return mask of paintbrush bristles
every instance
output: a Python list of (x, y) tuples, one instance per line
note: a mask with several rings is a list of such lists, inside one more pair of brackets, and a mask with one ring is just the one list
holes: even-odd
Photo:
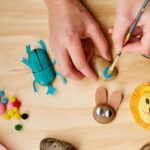
[(107, 73), (109, 74), (113, 74), (112, 73), (118, 61), (120, 56), (121, 56), (121, 53), (117, 54), (117, 55), (113, 63), (109, 68)]

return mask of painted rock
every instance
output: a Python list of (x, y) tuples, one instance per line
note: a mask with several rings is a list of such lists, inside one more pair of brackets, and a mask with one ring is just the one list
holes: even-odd
[(100, 78), (100, 79), (105, 80), (111, 80), (115, 79), (118, 73), (117, 69), (115, 68), (112, 74), (111, 78), (105, 78), (103, 72), (104, 74), (104, 70), (111, 65), (110, 62), (107, 61), (100, 57), (95, 55), (95, 56), (92, 57), (90, 61), (90, 63), (97, 74)]
[(71, 144), (67, 142), (58, 140), (51, 138), (45, 138), (47, 139), (43, 139), (40, 144), (40, 150), (76, 150), (74, 146)]
[(139, 150), (150, 150), (150, 143), (145, 145)]
[(97, 105), (94, 109), (93, 113), (94, 119), (98, 122), (102, 124), (106, 124), (111, 122), (112, 121), (113, 121), (116, 116), (116, 112), (115, 112), (114, 108), (113, 108), (109, 105), (104, 104), (101, 104)]

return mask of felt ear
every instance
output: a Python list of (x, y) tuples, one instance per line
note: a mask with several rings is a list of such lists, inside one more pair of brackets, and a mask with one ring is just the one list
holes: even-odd
[(97, 105), (100, 104), (106, 104), (107, 102), (107, 92), (106, 88), (102, 87), (99, 87), (96, 91), (95, 100)]
[(28, 55), (29, 55), (29, 54), (31, 51), (30, 44), (27, 44), (26, 47), (26, 51)]
[(116, 112), (119, 107), (123, 98), (123, 96), (121, 92), (117, 91), (113, 92), (108, 101), (108, 104), (114, 108), (115, 110)]

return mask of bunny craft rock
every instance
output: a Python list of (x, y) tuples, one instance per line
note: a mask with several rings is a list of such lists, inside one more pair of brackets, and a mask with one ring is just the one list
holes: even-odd
[(96, 105), (93, 111), (93, 114), (94, 118), (98, 123), (105, 124), (112, 122), (115, 118), (116, 117), (116, 113), (121, 103), (123, 97), (121, 92), (117, 91), (113, 92), (108, 100), (107, 91), (104, 87), (99, 87), (96, 91), (95, 99), (96, 103)]

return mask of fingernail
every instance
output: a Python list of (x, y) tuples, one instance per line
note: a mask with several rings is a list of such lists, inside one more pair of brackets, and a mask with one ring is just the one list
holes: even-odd
[(112, 59), (110, 54), (108, 53), (105, 54), (105, 59), (109, 61), (113, 60)]

